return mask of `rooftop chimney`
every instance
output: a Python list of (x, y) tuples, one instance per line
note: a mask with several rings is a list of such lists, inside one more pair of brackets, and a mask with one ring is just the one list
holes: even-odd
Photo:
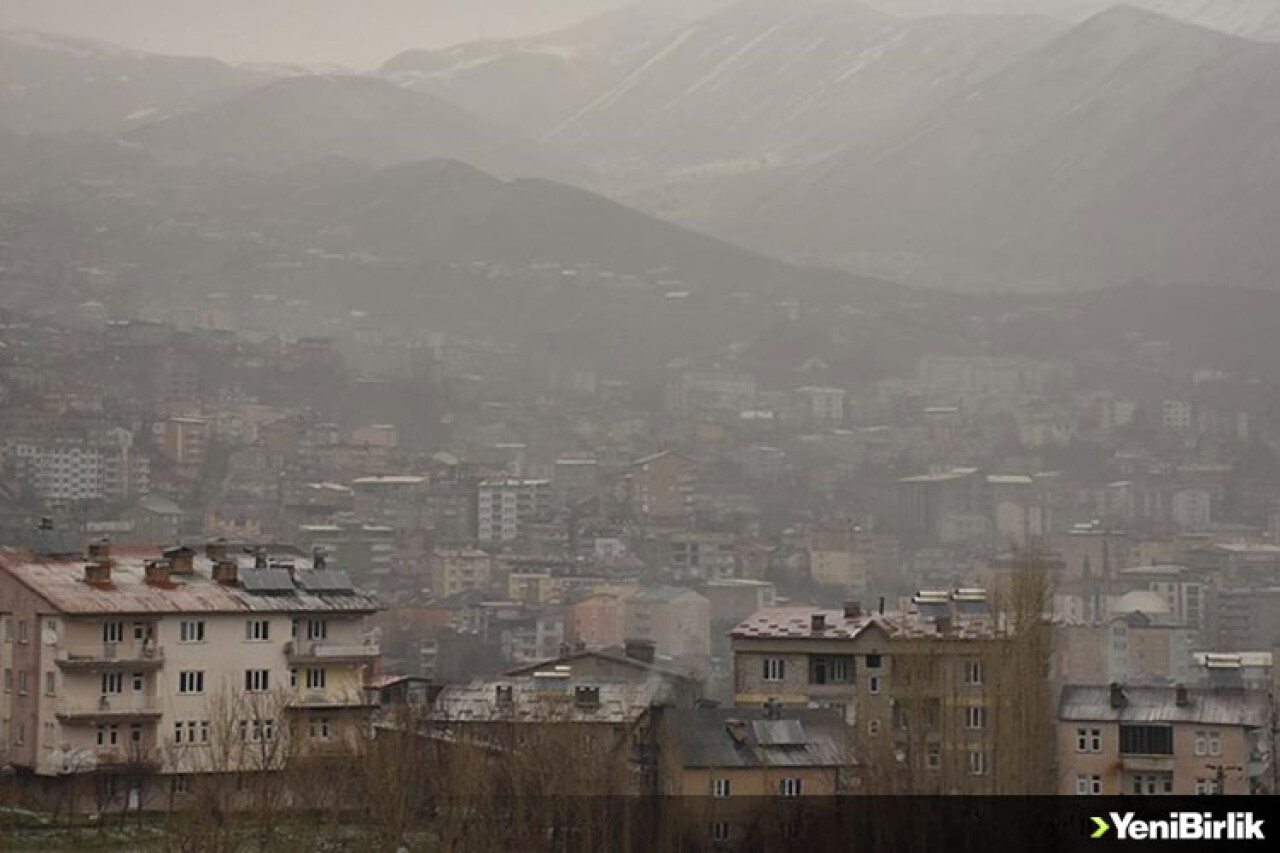
[(235, 560), (229, 559), (222, 559), (215, 563), (212, 570), (213, 578), (217, 583), (228, 586), (236, 585), (238, 581), (238, 564)]
[(108, 584), (111, 579), (111, 569), (110, 540), (105, 537), (99, 541), (88, 544), (88, 561), (85, 566), (85, 582), (93, 584)]
[(1187, 687), (1181, 683), (1175, 684), (1175, 703), (1177, 707), (1187, 707), (1190, 703)]
[(770, 697), (764, 704), (765, 718), (769, 720), (779, 720), (781, 717), (782, 703), (775, 697)]
[(1113, 682), (1110, 686), (1110, 707), (1113, 709), (1119, 709), (1127, 706), (1127, 698), (1124, 693), (1123, 688), (1119, 683)]
[(631, 659), (650, 664), (654, 664), (655, 656), (655, 643), (650, 640), (631, 638), (624, 641), (624, 650), (625, 656)]
[(163, 551), (164, 557), (168, 560), (172, 573), (182, 575), (190, 575), (194, 573), (194, 562), (195, 552), (192, 548), (180, 546)]
[(847, 619), (859, 619), (862, 615), (862, 611), (861, 602), (857, 601), (846, 601), (844, 604), (844, 617)]
[(317, 545), (313, 549), (313, 569), (318, 570), (322, 570), (326, 568), (326, 553), (322, 546)]
[(228, 552), (228, 546), (225, 539), (221, 538), (207, 544), (206, 549), (206, 555), (211, 562), (215, 564), (227, 558)]
[(508, 706), (514, 703), (514, 694), (512, 685), (497, 685), (495, 689), (495, 700), (498, 705)]
[(881, 596), (878, 603), (878, 611), (880, 615), (883, 615), (885, 611), (885, 597)]
[(150, 560), (145, 563), (144, 571), (145, 573), (145, 583), (154, 585), (164, 585), (170, 583), (171, 565), (168, 560)]
[(814, 632), (819, 632), (825, 630), (826, 626), (826, 618), (824, 613), (813, 613), (811, 616), (811, 630)]
[(268, 560), (265, 548), (259, 546), (253, 549), (254, 561), (254, 568), (259, 569), (264, 569), (268, 568)]

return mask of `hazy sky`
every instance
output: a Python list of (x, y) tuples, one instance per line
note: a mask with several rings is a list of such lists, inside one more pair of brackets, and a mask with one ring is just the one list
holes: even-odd
[(376, 66), (402, 49), (445, 45), (467, 40), (528, 34), (552, 29), (625, 4), (628, 0), (0, 0), (0, 28), (30, 28), (97, 38), (148, 51), (181, 54), (211, 55), (234, 61), (269, 61), (315, 63), (339, 63), (360, 67)]

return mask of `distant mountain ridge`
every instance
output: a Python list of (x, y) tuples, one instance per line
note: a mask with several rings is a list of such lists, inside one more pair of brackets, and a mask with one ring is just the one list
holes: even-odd
[(273, 171), (328, 157), (340, 157), (380, 165), (442, 157), (464, 159), (483, 169), (507, 176), (541, 175), (574, 179), (578, 173), (569, 160), (494, 126), (451, 103), (371, 77), (331, 75), (310, 75), (282, 79), (201, 110), (177, 115), (127, 133), (127, 141), (180, 165), (218, 164), (253, 171)]

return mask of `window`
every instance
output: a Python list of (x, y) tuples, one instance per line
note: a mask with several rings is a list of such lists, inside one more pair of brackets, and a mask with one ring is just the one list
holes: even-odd
[(28, 691), (28, 673), (24, 670), (18, 670), (18, 691), (19, 695), (26, 695)]
[(135, 642), (143, 642), (146, 638), (146, 628), (145, 623), (135, 622), (133, 625), (133, 638)]
[(172, 791), (176, 795), (182, 796), (191, 794), (190, 777), (183, 775), (178, 775), (173, 777)]
[(1100, 775), (1078, 775), (1076, 780), (1077, 784), (1077, 795), (1100, 795), (1102, 792), (1102, 783)]
[(3, 622), (5, 641), (12, 643), (14, 639), (13, 628), (13, 623), (10, 617), (4, 616), (6, 617), (0, 617), (0, 622)]
[(18, 642), (25, 645), (28, 641), (28, 623), (24, 620), (18, 620)]
[(715, 779), (713, 782), (713, 796), (720, 798), (729, 797), (731, 794), (731, 780), (727, 779)]
[(881, 667), (881, 654), (868, 654), (866, 657), (866, 667), (875, 669)]
[(780, 682), (785, 680), (785, 660), (781, 658), (763, 658), (763, 680), (767, 682)]
[(180, 642), (185, 643), (203, 643), (205, 640), (205, 624), (204, 620), (184, 620), (180, 622)]
[(811, 655), (809, 659), (810, 667), (810, 683), (819, 685), (828, 684), (847, 684), (851, 682), (853, 671), (853, 656), (841, 655)]
[(985, 750), (975, 749), (977, 750), (970, 750), (968, 756), (968, 767), (970, 775), (978, 776), (982, 776), (987, 774), (989, 770), (988, 761), (988, 756)]
[(268, 719), (255, 719), (251, 721), (243, 720), (239, 721), (239, 733), (241, 739), (250, 742), (270, 742), (274, 740), (274, 720)]
[(103, 695), (115, 695), (123, 693), (124, 678), (123, 673), (115, 672), (102, 673), (101, 680), (101, 691)]
[(56, 673), (54, 672), (50, 671), (45, 673), (45, 695), (50, 696), (56, 695)]
[(1196, 778), (1194, 785), (1194, 793), (1197, 795), (1214, 795), (1218, 794), (1216, 780), (1205, 778)]
[(174, 727), (173, 741), (175, 745), (182, 745), (185, 741), (185, 727), (183, 722), (175, 720)]
[(145, 680), (143, 673), (132, 673), (132, 688), (134, 692), (141, 692), (144, 690)]
[(972, 706), (967, 708), (966, 720), (968, 729), (973, 730), (982, 730), (986, 728), (987, 710), (984, 706)]
[(326, 685), (326, 670), (321, 668), (317, 669), (310, 668), (306, 670), (306, 687), (309, 689), (323, 689)]
[(307, 622), (307, 640), (322, 640), (327, 639), (327, 620), (323, 619), (309, 619)]
[(137, 745), (141, 744), (142, 738), (142, 725), (135, 723), (130, 725), (130, 729), (129, 731), (131, 744)]
[(96, 742), (99, 747), (116, 747), (119, 743), (119, 726), (115, 724), (109, 725), (98, 725), (96, 732)]
[(289, 672), (290, 678), (290, 687), (296, 688), (298, 685), (298, 670), (295, 668), (291, 668)]
[(711, 824), (711, 836), (714, 841), (727, 841), (730, 837), (730, 825), (728, 821), (716, 821)]
[(1221, 756), (1222, 750), (1221, 733), (1216, 731), (1197, 730), (1194, 736), (1194, 755), (1199, 756)]
[(874, 675), (869, 677), (868, 682), (868, 692), (873, 695), (879, 694), (881, 685), (880, 676)]
[(6, 668), (4, 672), (4, 689), (5, 693), (11, 693), (13, 688), (13, 673), (12, 669)]
[(309, 726), (309, 734), (312, 740), (329, 740), (331, 731), (329, 718), (325, 717), (311, 719)]
[(269, 620), (263, 619), (257, 619), (246, 621), (246, 641), (261, 642), (268, 641), (270, 637), (270, 624)]
[(877, 718), (872, 720), (868, 721), (868, 734), (874, 737), (879, 735), (881, 730), (881, 723)]
[(1173, 755), (1173, 735), (1172, 728), (1168, 726), (1140, 725), (1120, 725), (1120, 753), (1128, 755)]
[(1101, 729), (1089, 729), (1089, 751), (1096, 753), (1102, 752), (1102, 740)]
[(895, 701), (891, 705), (892, 721), (892, 725), (895, 730), (900, 731), (906, 731), (908, 728), (908, 716), (906, 708), (902, 703)]
[(1131, 792), (1136, 795), (1171, 794), (1173, 789), (1172, 773), (1152, 773), (1148, 774), (1135, 774), (1131, 780)]
[(978, 659), (973, 659), (965, 661), (964, 676), (964, 683), (967, 685), (981, 685), (983, 682), (983, 670), (982, 661)]
[(257, 693), (266, 692), (269, 688), (269, 670), (263, 669), (253, 669), (245, 671), (245, 688), (246, 692)]
[(209, 743), (210, 733), (210, 725), (209, 721), (200, 721), (198, 726), (199, 738), (199, 742), (203, 744)]
[(119, 621), (108, 621), (103, 623), (103, 642), (107, 644), (118, 644), (123, 642), (124, 634), (124, 623)]
[(203, 693), (204, 687), (204, 671), (183, 671), (179, 673), (179, 688), (178, 692), (181, 694), (198, 694)]
[(926, 750), (926, 767), (930, 770), (938, 770), (941, 766), (941, 749), (939, 744), (935, 743), (928, 743)]
[(779, 785), (779, 792), (781, 796), (788, 797), (797, 797), (801, 795), (801, 778), (781, 778)]
[(20, 746), (25, 743), (25, 724), (19, 721), (15, 726), (15, 737), (14, 744)]

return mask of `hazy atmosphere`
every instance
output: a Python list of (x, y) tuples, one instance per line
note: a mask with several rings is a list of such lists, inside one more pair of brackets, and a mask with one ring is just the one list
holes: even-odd
[(1280, 3), (1271, 0), (386, 0), (0, 0), (0, 840), (18, 848), (228, 851), (731, 850), (989, 850), (1157, 839), (1260, 841), (1271, 828), (1280, 641)]

